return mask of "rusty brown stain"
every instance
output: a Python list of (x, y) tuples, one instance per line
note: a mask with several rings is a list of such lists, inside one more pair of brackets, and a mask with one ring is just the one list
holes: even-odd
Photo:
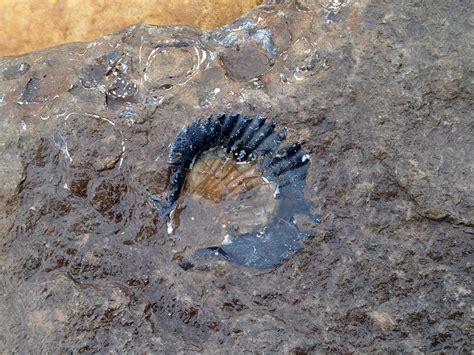
[(261, 2), (261, 0), (183, 0), (179, 1), (153, 0), (116, 1), (106, 0), (99, 1), (91, 0), (44, 0), (40, 1), (32, 0), (17, 1), (13, 0), (0, 0), (0, 21), (1, 25), (0, 30), (0, 56), (16, 55), (60, 44), (78, 41), (89, 41), (106, 34), (137, 23), (146, 23), (158, 25), (165, 25), (178, 24), (207, 29), (215, 28), (231, 22)]

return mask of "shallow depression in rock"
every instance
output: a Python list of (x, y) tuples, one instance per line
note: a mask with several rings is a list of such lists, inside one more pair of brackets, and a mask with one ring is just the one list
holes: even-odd
[(300, 248), (300, 240), (308, 236), (300, 230), (294, 218), (302, 214), (315, 219), (311, 214), (312, 204), (304, 199), (305, 182), (310, 162), (309, 154), (303, 150), (300, 142), (282, 146), (286, 136), (286, 128), (275, 132), (276, 122), (268, 122), (263, 116), (249, 117), (238, 114), (227, 114), (196, 121), (179, 133), (171, 146), (169, 157), (171, 168), (170, 187), (166, 204), (160, 209), (168, 219), (168, 229), (180, 258), (204, 259), (214, 257), (257, 268), (270, 268), (280, 265), (291, 253)]

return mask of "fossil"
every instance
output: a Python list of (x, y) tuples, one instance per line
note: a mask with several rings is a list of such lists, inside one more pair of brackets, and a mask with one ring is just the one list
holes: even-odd
[[(168, 220), (168, 233), (173, 236), (177, 248), (195, 260), (211, 257), (216, 257), (250, 267), (262, 269), (278, 266), (293, 252), (300, 248), (300, 241), (309, 236), (297, 225), (295, 217), (301, 215), (309, 217), (312, 222), (317, 222), (319, 218), (311, 213), (314, 204), (304, 198), (304, 191), (311, 158), (299, 142), (283, 145), (286, 138), (286, 128), (276, 132), (276, 123), (259, 116), (249, 117), (239, 114), (223, 114), (198, 120), (182, 129), (170, 146), (169, 159), (170, 170), (169, 189), (165, 202), (160, 203), (155, 201), (160, 211)], [(190, 263), (186, 260), (187, 270)]]

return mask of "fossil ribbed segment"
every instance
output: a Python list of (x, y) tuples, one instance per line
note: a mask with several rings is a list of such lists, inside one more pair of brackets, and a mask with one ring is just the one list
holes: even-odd
[(239, 164), (230, 156), (219, 150), (215, 150), (201, 155), (187, 175), (184, 191), (217, 202), (224, 200), (233, 198), (260, 185), (262, 181), (262, 172), (253, 164)]
[(269, 122), (263, 117), (248, 117), (238, 114), (225, 114), (194, 122), (179, 133), (170, 147), (169, 159), (170, 171), (169, 192), (161, 210), (168, 220), (168, 231), (173, 237), (180, 254), (195, 259), (217, 257), (255, 268), (271, 268), (279, 265), (294, 251), (299, 249), (299, 241), (308, 236), (301, 232), (295, 221), (295, 215), (306, 215), (314, 219), (311, 213), (312, 203), (304, 199), (304, 189), (310, 161), (309, 154), (303, 150), (300, 142), (284, 146), (282, 144), (286, 137), (286, 128), (275, 132), (276, 122)]

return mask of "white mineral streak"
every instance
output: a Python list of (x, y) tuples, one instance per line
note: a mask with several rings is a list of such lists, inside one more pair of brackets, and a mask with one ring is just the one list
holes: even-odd
[(120, 169), (123, 163), (124, 156), (125, 150), (125, 142), (123, 139), (121, 143), (122, 148), (122, 152), (121, 155), (119, 162), (119, 169)]
[(169, 222), (167, 222), (167, 229), (168, 235), (174, 234), (173, 233), (175, 229), (174, 218), (174, 217), (176, 210), (177, 209), (174, 209), (170, 212), (169, 217)]
[(55, 146), (59, 148), (66, 156), (69, 160), (71, 163), (73, 160), (69, 153), (66, 140), (65, 139), (62, 135), (59, 134), (59, 136), (61, 140), (61, 142), (54, 141)]
[(192, 68), (195, 70), (198, 70), (202, 64), (207, 58), (207, 53), (205, 50), (199, 49), (196, 47), (194, 47), (196, 53), (198, 58), (198, 63), (196, 68)]
[[(151, 66), (151, 62), (153, 58), (156, 53), (160, 48), (156, 48), (152, 50), (147, 59), (146, 66), (146, 68), (149, 68)], [(145, 71), (144, 76), (144, 77), (145, 82), (151, 82), (148, 76), (147, 75), (147, 71)]]
[(84, 112), (71, 112), (66, 114), (66, 112), (62, 112), (64, 113), (58, 114), (56, 116), (57, 118), (65, 116), (64, 119), (66, 121), (73, 115), (82, 115), (90, 117), (97, 118), (103, 120), (107, 122), (113, 126), (115, 126), (115, 122), (111, 121), (111, 120), (104, 117), (102, 117), (96, 114)]
[(273, 197), (274, 198), (276, 198), (279, 194), (280, 192), (279, 187), (277, 187), (274, 192)]
[(115, 126), (115, 122), (112, 121), (104, 117), (102, 117), (96, 114), (85, 113), (83, 114), (89, 117), (98, 118), (107, 122), (113, 126)]
[(167, 225), (167, 232), (170, 236), (173, 233), (174, 229), (173, 224), (172, 226), (172, 222), (168, 222)]
[(232, 243), (232, 242), (231, 238), (229, 234), (227, 234), (224, 236), (224, 240), (222, 241), (222, 245), (228, 245)]
[(187, 84), (194, 76), (199, 70), (201, 65), (202, 65), (207, 58), (207, 52), (204, 50), (195, 46), (193, 47), (196, 53), (197, 59), (193, 64), (193, 67), (183, 76), (185, 77), (189, 77), (183, 82), (177, 84), (180, 86)]

